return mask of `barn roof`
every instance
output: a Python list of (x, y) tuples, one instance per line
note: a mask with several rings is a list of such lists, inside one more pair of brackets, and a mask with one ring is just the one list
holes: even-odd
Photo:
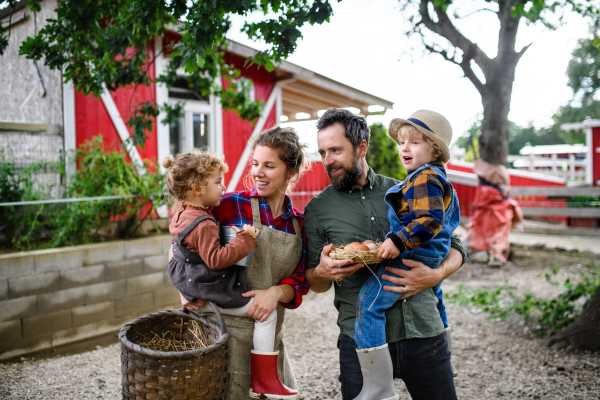
[(539, 145), (531, 146), (529, 143), (519, 151), (521, 155), (528, 155), (532, 154), (536, 155), (555, 154), (572, 154), (587, 153), (587, 146), (584, 144), (574, 144), (572, 145), (568, 144), (546, 145)]
[[(319, 111), (332, 107), (346, 108), (351, 107), (358, 108), (363, 115), (380, 114), (393, 107), (393, 102), (384, 99), (344, 84), (284, 60), (276, 71), (276, 76), (282, 85), (282, 114), (288, 118), (287, 122), (302, 120), (314, 120), (319, 118)], [(233, 41), (228, 40), (227, 51), (245, 58), (255, 55), (257, 50)], [(369, 106), (379, 106), (378, 110), (369, 111)], [(305, 113), (305, 118), (297, 118), (297, 113)]]

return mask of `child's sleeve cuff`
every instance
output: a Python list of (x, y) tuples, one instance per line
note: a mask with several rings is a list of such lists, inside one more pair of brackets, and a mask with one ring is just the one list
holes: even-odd
[(395, 246), (397, 247), (400, 252), (401, 253), (405, 251), (405, 246), (401, 239), (400, 239), (398, 235), (394, 234), (389, 235), (389, 237), (392, 241)]

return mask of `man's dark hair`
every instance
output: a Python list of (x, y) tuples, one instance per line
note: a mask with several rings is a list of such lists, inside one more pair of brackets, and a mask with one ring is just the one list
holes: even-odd
[(336, 123), (340, 123), (344, 126), (346, 138), (351, 142), (354, 150), (356, 150), (361, 141), (364, 140), (369, 144), (370, 134), (370, 130), (367, 124), (365, 116), (360, 115), (356, 115), (345, 109), (335, 108), (333, 107), (328, 109), (318, 121), (316, 126), (318, 130), (321, 130), (329, 127)]

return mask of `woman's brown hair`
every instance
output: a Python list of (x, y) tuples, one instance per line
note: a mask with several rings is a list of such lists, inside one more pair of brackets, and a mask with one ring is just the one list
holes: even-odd
[(169, 202), (171, 203), (173, 211), (177, 211), (181, 206), (186, 197), (195, 190), (204, 194), (208, 178), (217, 168), (225, 173), (229, 170), (227, 165), (220, 156), (213, 154), (206, 150), (194, 149), (192, 151), (176, 155), (175, 157), (171, 155), (165, 158), (162, 163), (163, 167), (169, 169), (165, 181), (170, 197)]
[[(259, 134), (252, 142), (252, 152), (259, 146), (266, 146), (276, 151), (279, 157), (286, 164), (286, 173), (292, 176), (288, 185), (289, 190), (311, 166), (310, 157), (307, 151), (307, 145), (300, 142), (299, 137), (294, 128), (290, 127), (285, 127), (277, 126)], [(248, 175), (250, 187), (252, 187), (251, 179)]]

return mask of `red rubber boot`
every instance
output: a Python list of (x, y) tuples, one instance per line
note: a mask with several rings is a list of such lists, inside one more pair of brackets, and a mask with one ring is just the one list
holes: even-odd
[(251, 381), (249, 393), (250, 397), (256, 399), (264, 398), (271, 399), (295, 400), (298, 396), (298, 391), (287, 387), (282, 383), (278, 375), (277, 365), (279, 352), (259, 352), (251, 351)]

